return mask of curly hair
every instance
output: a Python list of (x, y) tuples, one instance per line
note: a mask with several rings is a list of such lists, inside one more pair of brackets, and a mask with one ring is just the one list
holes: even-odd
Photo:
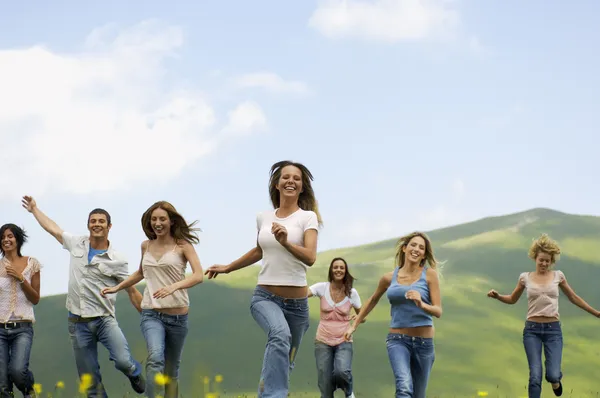
[(528, 251), (528, 256), (535, 261), (538, 255), (542, 252), (551, 255), (551, 263), (555, 264), (554, 263), (559, 260), (561, 252), (560, 248), (556, 241), (552, 240), (545, 232), (539, 238), (534, 240)]
[(432, 245), (430, 240), (428, 236), (423, 232), (416, 231), (398, 239), (397, 248), (395, 259), (396, 259), (396, 266), (403, 267), (405, 260), (405, 254), (403, 250), (413, 238), (417, 237), (421, 237), (425, 242), (426, 246), (425, 251), (425, 256), (419, 266), (423, 267), (427, 261), (432, 269), (436, 269), (438, 262), (435, 258)]

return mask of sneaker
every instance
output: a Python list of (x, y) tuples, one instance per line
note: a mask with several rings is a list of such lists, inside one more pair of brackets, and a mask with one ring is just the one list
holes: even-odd
[(354, 393), (350, 393), (352, 394), (346, 397), (348, 398), (355, 398), (355, 397)]
[(142, 375), (141, 373), (140, 375), (136, 376), (129, 377), (130, 382), (132, 387), (134, 391), (140, 394), (144, 393), (145, 391), (145, 380)]
[(555, 389), (553, 387), (553, 392), (555, 395), (556, 396), (561, 396), (563, 391), (562, 383), (559, 380), (559, 387)]

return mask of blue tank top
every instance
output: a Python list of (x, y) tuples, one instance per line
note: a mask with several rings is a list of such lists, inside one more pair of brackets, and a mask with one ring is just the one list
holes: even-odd
[(417, 281), (410, 285), (402, 285), (397, 282), (397, 278), (400, 267), (396, 267), (393, 273), (392, 281), (387, 290), (387, 296), (391, 306), (391, 328), (407, 328), (423, 326), (433, 326), (432, 316), (427, 313), (422, 309), (417, 307), (415, 303), (405, 297), (406, 293), (410, 290), (414, 290), (420, 293), (422, 302), (431, 305), (430, 293), (426, 278), (427, 267), (424, 267), (420, 277)]

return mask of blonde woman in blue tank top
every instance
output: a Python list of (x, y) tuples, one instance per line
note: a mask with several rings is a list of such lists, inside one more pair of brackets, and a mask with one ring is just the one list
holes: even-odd
[[(145, 279), (146, 284), (141, 305), (142, 311), (141, 328), (147, 345), (148, 355), (146, 367), (147, 380), (146, 395), (153, 398), (160, 396), (167, 398), (179, 397), (178, 388), (179, 367), (184, 344), (188, 330), (188, 318), (189, 300), (187, 289), (203, 282), (203, 273), (199, 259), (193, 245), (199, 242), (192, 224), (188, 225), (184, 219), (171, 204), (165, 201), (159, 201), (154, 204), (143, 214), (141, 222), (144, 232), (148, 238), (141, 246), (142, 257), (139, 269), (119, 285), (102, 291), (102, 295), (114, 293), (134, 285)], [(185, 271), (188, 261), (194, 273), (186, 277)]]
[(414, 232), (399, 239), (395, 270), (385, 274), (380, 280), (378, 286), (346, 333), (346, 339), (350, 338), (358, 326), (376, 306), (385, 292), (391, 305), (391, 323), (386, 342), (388, 354), (395, 379), (395, 397), (425, 398), (427, 385), (435, 357), (433, 338), (434, 334), (433, 317), (440, 318), (442, 314), (441, 298), (438, 275), (436, 269), (437, 264), (429, 238), (423, 232)]

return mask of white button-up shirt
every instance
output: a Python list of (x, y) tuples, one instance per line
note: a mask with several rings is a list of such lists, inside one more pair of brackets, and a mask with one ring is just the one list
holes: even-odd
[(66, 307), (71, 313), (84, 317), (115, 315), (115, 307), (116, 295), (108, 295), (105, 299), (100, 293), (103, 288), (115, 286), (128, 277), (128, 261), (124, 255), (114, 250), (109, 241), (109, 249), (103, 254), (95, 255), (89, 264), (88, 259), (90, 245), (89, 236), (75, 236), (67, 232), (62, 232), (63, 248), (70, 252), (70, 271)]

